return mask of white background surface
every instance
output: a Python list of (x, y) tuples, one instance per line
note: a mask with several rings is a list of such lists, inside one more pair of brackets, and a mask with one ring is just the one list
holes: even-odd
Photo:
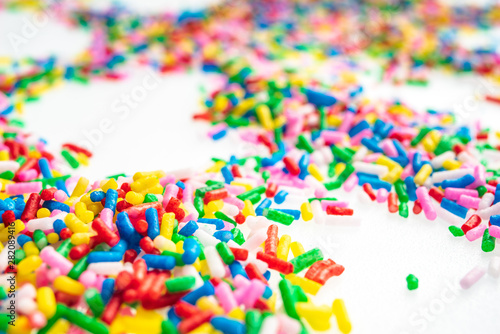
[[(289, 233), (294, 240), (302, 241), (306, 249), (319, 246), (328, 257), (345, 266), (346, 270), (340, 277), (331, 279), (321, 291), (316, 302), (329, 304), (336, 298), (344, 298), (353, 326), (353, 333), (500, 333), (500, 283), (487, 276), (469, 290), (460, 290), (456, 282), (477, 264), (485, 266), (494, 254), (500, 255), (498, 248), (491, 254), (482, 253), (479, 240), (471, 243), (464, 238), (455, 238), (446, 230), (449, 224), (441, 220), (431, 222), (410, 213), (410, 218), (405, 220), (388, 213), (386, 205), (367, 203), (365, 197), (336, 191), (332, 195), (349, 201), (363, 220), (360, 227), (329, 227), (297, 222), (290, 227), (280, 227), (280, 233)], [(80, 142), (88, 140), (84, 133), (98, 129), (103, 118), (111, 121), (113, 130), (104, 134), (93, 148), (94, 157), (89, 168), (79, 172), (86, 176), (96, 178), (121, 172), (162, 169), (169, 170), (206, 164), (212, 156), (227, 157), (241, 149), (231, 135), (215, 143), (206, 137), (207, 125), (192, 122), (191, 116), (200, 110), (200, 85), (211, 87), (213, 79), (197, 72), (164, 76), (157, 88), (149, 91), (145, 99), (123, 119), (113, 112), (113, 103), (142, 83), (150, 73), (140, 68), (133, 68), (131, 74), (126, 80), (117, 82), (95, 82), (87, 86), (70, 83), (54, 89), (44, 95), (41, 100), (26, 106), (26, 119), (29, 129), (47, 139), (56, 151), (62, 142)], [(475, 77), (467, 76), (455, 77), (445, 73), (433, 73), (430, 87), (424, 88), (403, 86), (393, 87), (386, 84), (368, 83), (367, 94), (374, 97), (400, 98), (411, 106), (421, 110), (428, 108), (451, 110), (480, 85)], [(70, 30), (52, 21), (27, 45), (22, 54), (41, 55), (52, 53), (70, 58), (85, 46), (89, 39), (83, 32)], [(492, 104), (481, 103), (468, 121), (479, 119), (491, 126), (498, 126), (500, 108)], [(29, 14), (0, 14), (0, 31), (15, 31), (22, 26), (22, 18)], [(156, 1), (139, 1), (135, 2), (135, 8), (148, 11), (172, 5), (175, 1)], [(419, 290), (407, 291), (405, 277), (411, 272), (420, 280)], [(0, 37), (0, 55), (15, 55), (3, 33)], [(331, 333), (337, 332), (334, 318)]]

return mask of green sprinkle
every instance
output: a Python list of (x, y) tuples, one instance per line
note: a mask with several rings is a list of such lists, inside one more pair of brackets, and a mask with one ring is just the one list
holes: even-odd
[(279, 283), (279, 287), (285, 310), (285, 311), (289, 317), (299, 320), (299, 316), (297, 313), (295, 306), (296, 301), (294, 297), (292, 285), (289, 280), (285, 279), (282, 279)]
[(0, 177), (1, 179), (10, 180), (12, 180), (13, 179), (15, 174), (11, 171), (6, 171), (2, 173), (1, 172)]
[(267, 208), (263, 210), (263, 216), (264, 216), (268, 219), (288, 226), (289, 225), (294, 221), (294, 216), (274, 209)]
[(323, 260), (323, 255), (322, 251), (318, 248), (314, 248), (290, 260), (290, 261), (294, 266), (294, 273), (296, 274), (309, 267), (316, 262), (319, 261)]
[(79, 167), (80, 163), (66, 150), (62, 150), (61, 154), (65, 159), (71, 167), (75, 169)]
[(418, 278), (412, 274), (410, 274), (406, 277), (407, 285), (408, 290), (414, 290), (418, 288)]
[(237, 244), (242, 245), (245, 241), (245, 239), (243, 234), (240, 229), (237, 228), (233, 228), (231, 231), (233, 235), (233, 239)]
[(85, 290), (84, 297), (85, 299), (87, 304), (95, 317), (100, 317), (105, 308), (105, 306), (101, 296), (97, 289), (93, 288), (90, 289), (86, 291)]
[(485, 252), (490, 252), (494, 250), (495, 248), (495, 242), (496, 238), (490, 235), (489, 230), (490, 229), (486, 228), (483, 235), (481, 249)]
[(33, 239), (37, 247), (41, 250), (48, 245), (48, 241), (46, 236), (44, 232), (41, 230), (35, 230), (33, 234)]
[(458, 227), (451, 225), (450, 227), (449, 225), (449, 230), (452, 234), (453, 236), (458, 237), (464, 236), (464, 233), (462, 229)]
[(219, 242), (216, 246), (216, 249), (225, 264), (228, 265), (232, 264), (235, 260), (235, 258), (227, 243), (223, 242)]
[(177, 292), (186, 291), (192, 289), (195, 285), (196, 280), (195, 277), (191, 276), (181, 276), (183, 277), (178, 277), (166, 280), (165, 283), (168, 292), (174, 293)]
[(158, 198), (153, 194), (148, 194), (150, 193), (146, 194), (145, 198), (143, 203), (148, 203), (157, 202), (158, 200)]

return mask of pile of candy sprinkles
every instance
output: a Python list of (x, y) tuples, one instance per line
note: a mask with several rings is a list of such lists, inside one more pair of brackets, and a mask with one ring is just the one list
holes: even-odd
[[(493, 252), (500, 233), (499, 134), (474, 126), (456, 125), (454, 113), (431, 110), (421, 113), (400, 101), (375, 101), (366, 99), (357, 74), (366, 70), (363, 65), (366, 56), (381, 66), (381, 79), (425, 86), (430, 67), (477, 73), (494, 80), (498, 75), (500, 56), (495, 49), (465, 50), (457, 41), (457, 31), (492, 28), (499, 24), (500, 8), (448, 7), (432, 1), (401, 1), (397, 5), (383, 6), (376, 2), (270, 1), (228, 1), (199, 12), (158, 15), (136, 15), (119, 6), (98, 12), (76, 2), (54, 2), (45, 7), (36, 2), (11, 1), (4, 5), (11, 9), (27, 6), (38, 11), (53, 10), (54, 17), (71, 26), (89, 30), (94, 38), (91, 47), (68, 65), (53, 57), (45, 59), (0, 60), (0, 184), (1, 241), (0, 266), (2, 273), (0, 330), (12, 333), (230, 333), (304, 333), (329, 330), (335, 325), (344, 334), (352, 330), (344, 300), (336, 299), (329, 305), (315, 305), (312, 300), (326, 282), (344, 273), (344, 265), (325, 257), (319, 248), (306, 249), (279, 228), (295, 224), (359, 224), (354, 208), (336, 195), (336, 190), (357, 191), (368, 200), (386, 204), (389, 211), (403, 217), (420, 214), (431, 220), (443, 218), (454, 236), (476, 242), (483, 252)], [(213, 123), (208, 135), (216, 141), (233, 131), (248, 144), (249, 153), (226, 160), (216, 158), (207, 170), (186, 169), (173, 172), (156, 171), (114, 175), (95, 183), (64, 171), (87, 163), (92, 153), (68, 142), (57, 155), (46, 151), (46, 141), (26, 132), (19, 116), (25, 103), (36, 101), (44, 91), (67, 81), (87, 83), (95, 79), (119, 80), (123, 75), (123, 65), (131, 62), (149, 66), (163, 73), (197, 67), (217, 74), (223, 83), (210, 92), (195, 119)], [(467, 290), (488, 271), (491, 276), (500, 277), (500, 257), (492, 257), (489, 268), (475, 267), (459, 282)], [(406, 279), (409, 291), (418, 289), (418, 278), (410, 273)], [(15, 316), (10, 304), (15, 290)], [(489, 101), (498, 102), (498, 96), (485, 96)]]

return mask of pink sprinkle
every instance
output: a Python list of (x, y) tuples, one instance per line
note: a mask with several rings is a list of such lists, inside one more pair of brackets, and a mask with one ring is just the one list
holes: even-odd
[(339, 132), (343, 132), (346, 133), (350, 129), (352, 122), (354, 118), (354, 113), (348, 112), (344, 114), (344, 118), (342, 122), (342, 123), (338, 129)]
[(390, 157), (394, 157), (398, 156), (398, 152), (392, 140), (383, 140), (381, 143), (381, 147), (386, 155)]
[(64, 202), (68, 199), (68, 195), (62, 190), (58, 190), (54, 193), (54, 197), (56, 201), (60, 202)]
[(468, 289), (473, 286), (476, 282), (484, 276), (486, 272), (486, 270), (478, 265), (478, 266), (475, 267), (464, 276), (460, 281), (460, 286), (464, 289)]
[(348, 192), (349, 192), (354, 189), (354, 188), (358, 183), (358, 178), (356, 174), (354, 173), (352, 173), (344, 183), (343, 185), (343, 189)]
[(474, 168), (474, 172), (473, 177), (474, 175), (475, 181), (471, 184), (465, 187), (469, 189), (474, 189), (478, 187), (486, 184), (486, 171), (484, 166), (482, 165), (476, 165)]
[(237, 302), (229, 285), (225, 282), (220, 282), (215, 288), (215, 294), (225, 312), (227, 313), (229, 312), (238, 306)]
[(171, 183), (175, 183), (175, 181), (176, 179), (174, 175), (167, 175), (159, 180), (161, 185), (164, 187), (168, 184)]
[(409, 163), (408, 165), (404, 167), (403, 172), (402, 171), (400, 178), (403, 180), (407, 178), (405, 177), (412, 176), (414, 174), (412, 164)]
[(176, 185), (171, 183), (172, 184), (168, 184), (165, 190), (164, 195), (163, 201), (162, 203), (163, 207), (166, 207), (169, 202), (171, 198), (177, 196), (179, 189), (180, 188)]
[(23, 182), (29, 181), (34, 179), (38, 176), (38, 172), (34, 169), (30, 169), (21, 172), (17, 174), (18, 179)]
[(39, 255), (42, 260), (47, 264), (54, 269), (58, 269), (59, 274), (66, 275), (73, 268), (73, 263), (55, 250), (54, 248), (50, 247), (46, 247), (42, 249)]
[(370, 129), (365, 129), (360, 132), (353, 137), (351, 139), (351, 145), (356, 146), (360, 145), (363, 138), (370, 137), (374, 134), (373, 133)]
[(379, 188), (377, 192), (377, 202), (380, 203), (384, 203), (387, 199), (389, 193), (388, 192), (385, 188)]
[(96, 282), (97, 278), (97, 276), (95, 272), (89, 270), (85, 270), (80, 276), (78, 280), (81, 283), (87, 288), (89, 288), (93, 287)]
[(37, 310), (28, 315), (28, 317), (30, 325), (34, 328), (40, 328), (44, 327), (47, 323), (47, 320), (45, 316), (41, 311)]
[(259, 280), (255, 279), (251, 280), (251, 284), (247, 289), (246, 296), (243, 302), (244, 305), (249, 309), (253, 307), (255, 303), (263, 294), (265, 290), (266, 286), (264, 283)]
[(241, 186), (231, 185), (225, 185), (225, 189), (227, 189), (228, 193), (231, 195), (237, 196), (246, 191), (245, 187)]
[(380, 153), (373, 153), (368, 155), (367, 155), (363, 158), (363, 162), (369, 163), (374, 162), (375, 162), (383, 155)]
[(481, 237), (486, 229), (488, 227), (484, 224), (481, 224), (475, 228), (470, 230), (466, 233), (466, 238), (470, 241), (474, 241)]
[(8, 184), (5, 186), (5, 190), (6, 194), (11, 195), (19, 195), (27, 193), (39, 193), (42, 189), (43, 187), (42, 182), (24, 182), (26, 183), (20, 182), (22, 183)]
[(430, 197), (426, 188), (422, 186), (417, 188), (416, 193), (418, 200), (419, 200), (423, 210), (427, 219), (431, 220), (435, 220), (437, 216), (437, 214), (430, 199)]
[(326, 141), (324, 142), (328, 145), (341, 143), (346, 137), (347, 134), (344, 132), (334, 131), (330, 131), (326, 130), (321, 132), (321, 137)]
[(185, 183), (185, 188), (183, 191), (183, 202), (186, 203), (193, 203), (193, 196), (194, 190), (192, 185), (188, 183), (186, 185)]
[(500, 238), (500, 226), (492, 225), (489, 227), (489, 231), (490, 235), (496, 238)]
[(337, 207), (344, 208), (348, 207), (348, 203), (343, 201), (324, 200), (321, 201), (321, 206), (324, 211), (326, 211), (326, 208), (329, 206), (333, 206)]
[(464, 195), (472, 197), (478, 197), (478, 191), (474, 189), (453, 188), (451, 187), (445, 189), (445, 197), (448, 199), (455, 201), (459, 199), (461, 195)]
[(457, 202), (457, 204), (458, 204), (470, 209), (472, 208), (474, 209), (478, 209), (479, 203), (482, 200), (479, 198), (466, 195), (461, 195)]
[(114, 230), (113, 222), (113, 218), (114, 214), (113, 210), (112, 210), (108, 208), (105, 208), (101, 211), (100, 216), (100, 217), (104, 222), (108, 228), (112, 231)]

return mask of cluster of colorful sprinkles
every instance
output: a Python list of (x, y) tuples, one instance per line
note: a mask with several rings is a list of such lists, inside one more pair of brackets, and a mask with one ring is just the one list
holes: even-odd
[[(334, 197), (335, 190), (362, 188), (362, 196), (374, 202), (387, 203), (388, 210), (405, 218), (422, 213), (429, 221), (440, 217), (450, 223), (449, 232), (472, 242), (481, 238), (481, 251), (492, 252), (500, 232), (499, 150), (495, 143), (498, 134), (473, 126), (457, 126), (452, 113), (430, 110), (421, 114), (399, 101), (368, 101), (355, 73), (363, 70), (361, 51), (382, 62), (382, 79), (421, 85), (426, 83), (426, 69), (438, 66), (497, 78), (500, 59), (496, 49), (465, 50), (457, 41), (456, 32), (474, 27), (485, 29), (498, 25), (500, 7), (458, 9), (429, 1), (401, 1), (398, 6), (378, 6), (376, 2), (335, 4), (330, 1), (228, 1), (200, 12), (175, 15), (136, 15), (119, 6), (103, 12), (55, 1), (51, 5), (59, 20), (92, 31), (93, 43), (73, 64), (62, 64), (57, 58), (16, 60), (0, 59), (0, 184), (1, 239), (0, 268), (3, 272), (0, 299), (7, 302), (11, 291), (10, 274), (16, 273), (14, 317), (5, 302), (1, 305), (0, 330), (12, 333), (172, 333), (303, 333), (329, 330), (334, 317), (341, 333), (350, 333), (351, 325), (343, 299), (335, 299), (331, 305), (315, 305), (312, 300), (326, 282), (343, 273), (344, 266), (324, 257), (320, 248), (305, 249), (300, 242), (281, 232), (279, 226), (303, 223), (356, 225), (360, 220), (346, 201)], [(206, 99), (204, 111), (194, 117), (215, 124), (208, 134), (216, 141), (234, 130), (249, 146), (251, 154), (226, 160), (214, 158), (213, 165), (205, 171), (139, 172), (131, 176), (120, 174), (92, 183), (88, 179), (64, 174), (65, 167), (87, 164), (92, 153), (73, 144), (65, 144), (59, 158), (46, 151), (45, 141), (23, 131), (23, 121), (13, 116), (22, 112), (24, 103), (37, 100), (44, 91), (66, 80), (86, 83), (93, 78), (121, 79), (121, 65), (133, 61), (167, 72), (198, 66), (223, 78), (223, 84)], [(459, 281), (467, 290), (487, 272), (478, 265)], [(500, 256), (491, 259), (488, 271), (492, 277), (500, 277)], [(417, 290), (420, 281), (411, 273), (406, 278), (408, 290)], [(13, 8), (39, 2), (10, 1), (5, 6)], [(317, 74), (328, 67), (330, 79)], [(497, 96), (484, 96), (487, 101), (498, 102)], [(9, 254), (11, 242), (17, 246), (13, 256)], [(328, 61), (339, 54), (340, 60)]]

